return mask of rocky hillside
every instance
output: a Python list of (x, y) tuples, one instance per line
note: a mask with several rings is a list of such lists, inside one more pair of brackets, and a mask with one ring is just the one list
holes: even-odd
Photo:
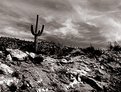
[(42, 41), (39, 46), (40, 46), (39, 51), (36, 53), (33, 52), (33, 42), (29, 42), (11, 38), (2, 38), (4, 37), (0, 38), (0, 92), (121, 92), (121, 86), (120, 88), (121, 82), (121, 49), (119, 45), (118, 44), (112, 45), (111, 44), (107, 50), (96, 49), (92, 46), (85, 48), (73, 48), (65, 46), (60, 46), (55, 44), (51, 42), (48, 42)]

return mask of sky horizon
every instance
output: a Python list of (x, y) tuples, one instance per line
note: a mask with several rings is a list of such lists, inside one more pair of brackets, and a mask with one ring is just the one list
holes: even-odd
[(89, 46), (90, 43), (97, 47), (103, 47), (107, 46), (108, 42), (112, 42), (116, 41), (120, 43), (121, 43), (121, 0), (69, 0), (4, 0), (0, 0), (0, 36), (4, 36), (15, 37), (22, 39), (26, 39), (31, 40), (33, 39), (33, 35), (31, 33), (30, 28), (31, 24), (35, 25), (36, 17), (37, 13), (39, 16), (39, 27), (37, 28), (41, 29), (41, 27), (44, 23), (45, 27), (44, 31), (42, 35), (42, 36), (39, 37), (39, 39), (43, 39), (48, 41), (59, 42), (59, 43), (71, 46), (84, 47)]

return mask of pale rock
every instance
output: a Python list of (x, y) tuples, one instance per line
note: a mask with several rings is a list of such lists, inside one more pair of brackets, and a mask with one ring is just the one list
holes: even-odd
[(87, 65), (86, 65), (83, 63), (82, 62), (79, 69), (82, 70), (84, 70), (88, 72), (90, 72), (92, 70), (88, 68)]
[(24, 52), (31, 58), (34, 59), (36, 56), (36, 54), (32, 52), (29, 53), (28, 51)]
[(1, 76), (0, 79), (0, 85), (4, 84), (4, 80), (3, 82), (4, 76)]
[(17, 80), (14, 76), (14, 78), (9, 78), (4, 80), (4, 82), (7, 86), (11, 86), (9, 85), (13, 84), (17, 85), (18, 82), (18, 78)]
[(27, 51), (24, 52), (28, 55), (29, 55), (29, 52)]
[(4, 56), (4, 54), (1, 50), (0, 52), (0, 58), (3, 58)]
[(53, 63), (57, 62), (57, 59), (51, 58), (52, 57), (47, 57), (42, 61), (44, 62), (48, 62)]
[(16, 59), (20, 61), (21, 61), (25, 60), (28, 55), (20, 50), (18, 49), (6, 49), (10, 54), (12, 58), (12, 59)]
[(3, 54), (1, 50), (0, 53), (1, 54)]
[(42, 83), (42, 81), (44, 80), (40, 79), (36, 82), (38, 83)]
[(84, 70), (71, 69), (70, 70), (69, 68), (68, 73), (70, 73), (74, 75), (86, 76), (88, 73)]
[(65, 64), (69, 62), (65, 59), (61, 59), (61, 63), (65, 63)]
[(84, 70), (80, 70), (79, 73), (79, 75), (83, 76), (81, 75), (86, 76), (87, 74), (88, 73)]
[(72, 51), (71, 54), (75, 56), (82, 55), (85, 53), (83, 51), (79, 49), (76, 49)]
[(43, 92), (41, 90), (41, 88), (39, 88), (35, 91), (39, 92)]
[(80, 82), (75, 79), (74, 80), (73, 82), (70, 82), (69, 86), (72, 88), (74, 88), (74, 85), (76, 85), (80, 83)]
[(39, 88), (35, 91), (40, 92), (48, 92), (48, 89), (46, 88)]
[(60, 62), (64, 64), (73, 63), (72, 59), (71, 61), (70, 59), (69, 61), (65, 59), (61, 59), (61, 61)]
[(104, 66), (100, 66), (100, 68), (104, 70), (105, 69)]
[(0, 69), (6, 73), (4, 74), (11, 74), (15, 71), (14, 70), (5, 64), (2, 64), (0, 61)]
[(36, 54), (31, 52), (30, 51), (29, 56), (34, 59), (36, 56)]
[(13, 84), (17, 85), (19, 81), (18, 79), (14, 77), (15, 78), (6, 78), (3, 76), (1, 77), (0, 78), (0, 85), (4, 85), (4, 84), (8, 86), (11, 86), (9, 85)]
[(105, 73), (106, 72), (100, 69), (99, 70), (98, 69), (99, 73), (104, 75)]
[(82, 62), (83, 60), (82, 61), (81, 56), (78, 56), (71, 58), (71, 61), (76, 62)]
[(1, 50), (0, 52), (0, 56), (3, 56), (3, 52)]
[(7, 61), (12, 61), (12, 58), (10, 54), (8, 54), (6, 58)]
[(78, 85), (79, 87), (80, 83), (83, 83), (80, 81), (78, 81), (75, 77), (73, 81), (68, 84), (70, 85), (65, 85), (66, 87), (66, 89), (75, 88), (75, 85)]

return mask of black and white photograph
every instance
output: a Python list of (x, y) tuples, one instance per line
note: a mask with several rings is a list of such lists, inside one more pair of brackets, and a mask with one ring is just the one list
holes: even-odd
[(0, 0), (0, 92), (121, 92), (121, 0)]

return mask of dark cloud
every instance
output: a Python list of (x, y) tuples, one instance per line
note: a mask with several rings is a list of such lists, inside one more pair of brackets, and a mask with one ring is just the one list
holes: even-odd
[(88, 0), (89, 6), (90, 7), (94, 9), (95, 10), (104, 12), (102, 11), (111, 11), (117, 9), (118, 6), (121, 6), (120, 3), (121, 5), (121, 1), (119, 0)]
[(40, 15), (39, 20), (39, 27), (40, 29), (42, 24), (45, 24), (45, 29), (43, 35), (39, 38), (53, 41), (57, 42), (61, 42), (64, 44), (74, 46), (81, 46), (81, 47), (89, 45), (91, 43), (96, 45), (94, 46), (103, 46), (109, 41), (121, 41), (121, 36), (120, 38), (121, 32), (121, 1), (119, 0), (4, 0), (0, 0), (0, 35), (15, 37), (17, 37), (27, 39), (32, 39), (33, 37), (31, 34), (30, 30), (30, 26), (31, 24), (35, 25), (36, 15), (38, 14)]
[(14, 2), (20, 2), (21, 3), (22, 2), (32, 5), (32, 6), (35, 5), (38, 7), (42, 7), (46, 8), (50, 10), (51, 8), (51, 10), (60, 12), (60, 11), (64, 12), (65, 11), (71, 11), (72, 9), (71, 5), (68, 0), (33, 0), (35, 1), (31, 0), (20, 0), (22, 1), (16, 0), (11, 0)]

